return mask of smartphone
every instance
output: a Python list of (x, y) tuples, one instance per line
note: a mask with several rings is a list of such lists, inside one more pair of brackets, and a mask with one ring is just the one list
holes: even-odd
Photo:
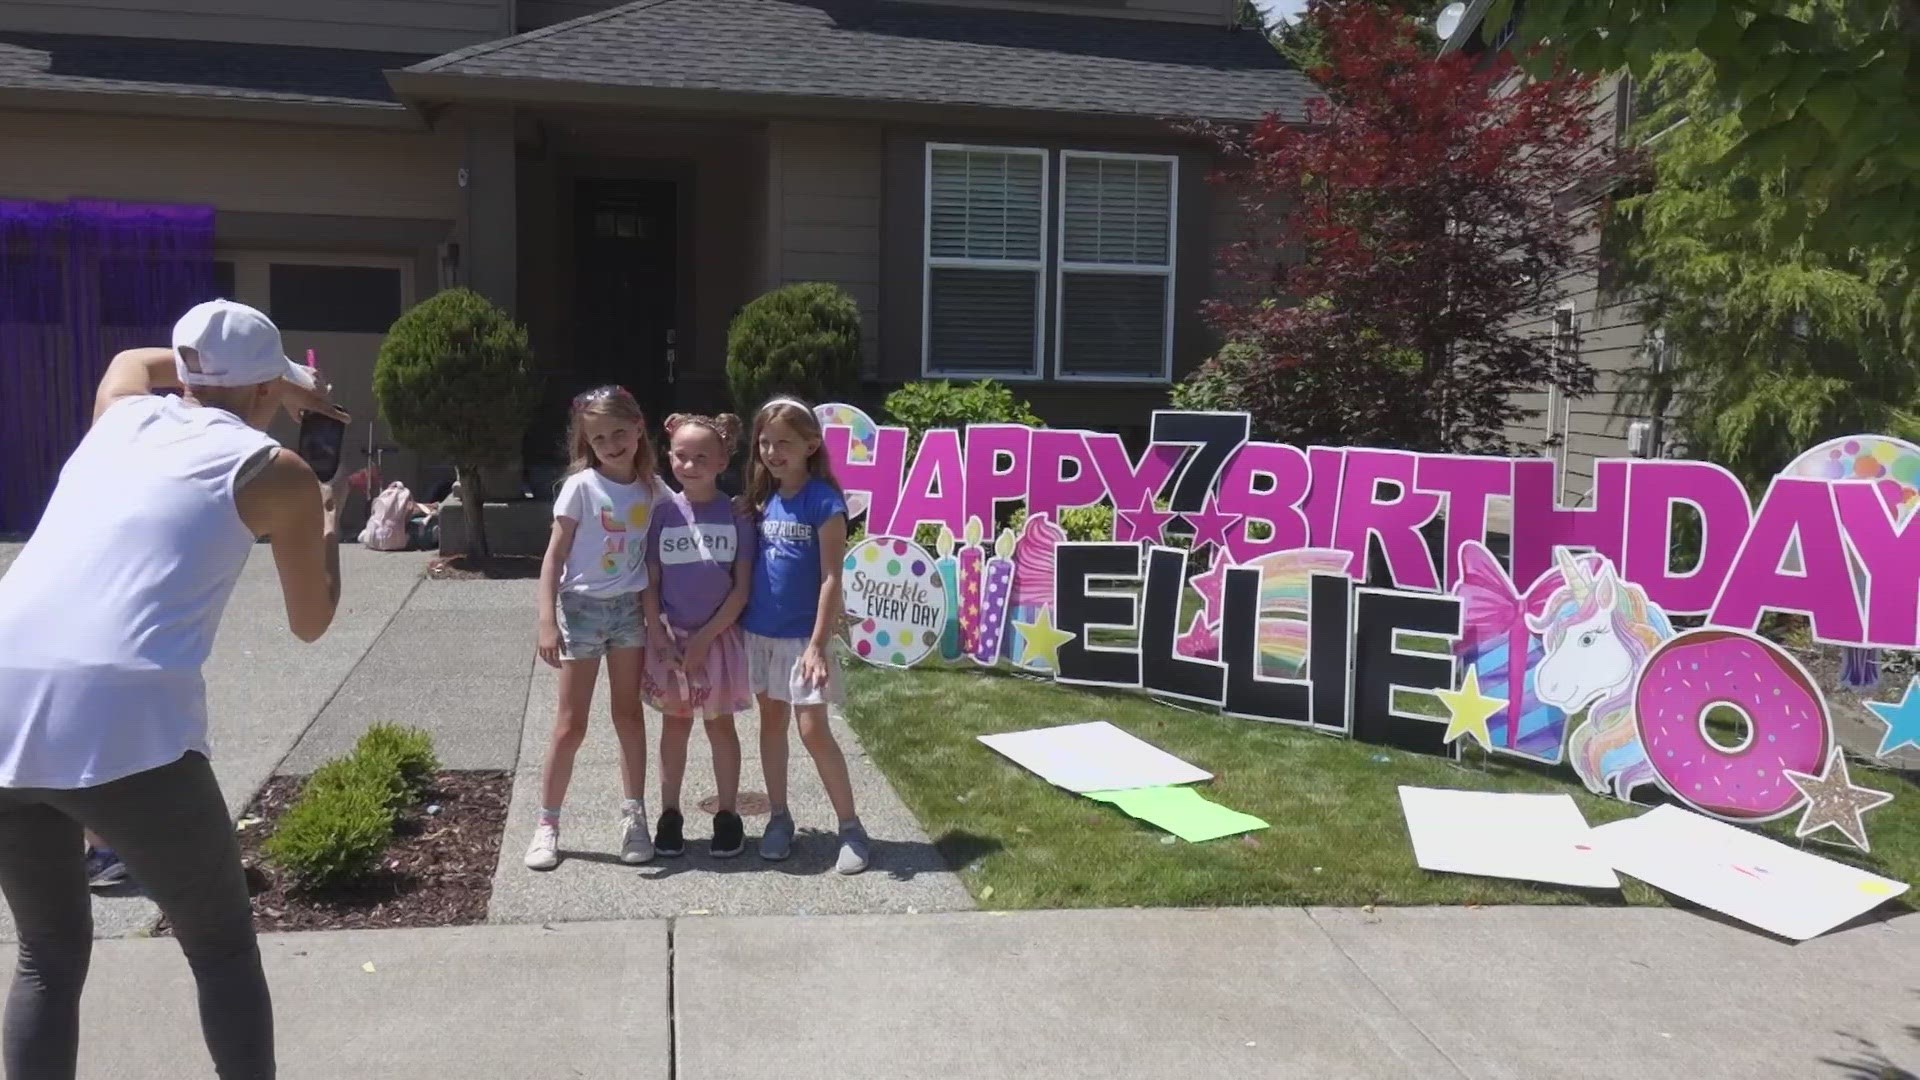
[(303, 415), (299, 431), (297, 453), (311, 466), (320, 482), (330, 482), (338, 471), (347, 424), (322, 413), (308, 412)]

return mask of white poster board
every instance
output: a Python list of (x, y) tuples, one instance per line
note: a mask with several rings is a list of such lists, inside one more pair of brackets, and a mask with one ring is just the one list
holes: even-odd
[(1590, 827), (1568, 794), (1528, 794), (1455, 790), (1402, 786), (1398, 789), (1417, 864), (1426, 870), (1541, 882), (1587, 888), (1618, 889), (1620, 881), (1589, 842)]
[(1910, 886), (1788, 846), (1756, 833), (1665, 804), (1639, 817), (1596, 827), (1591, 833), (1593, 846), (1618, 872), (1793, 941), (1814, 938), (1903, 894)]
[(979, 741), (1051, 783), (1076, 793), (1176, 785), (1212, 779), (1212, 775), (1104, 721), (980, 736)]

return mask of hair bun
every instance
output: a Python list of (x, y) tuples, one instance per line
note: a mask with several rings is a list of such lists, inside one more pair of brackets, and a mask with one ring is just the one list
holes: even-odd
[(664, 430), (670, 436), (680, 427), (695, 418), (683, 413), (675, 413), (668, 416), (664, 423)]
[(717, 427), (724, 440), (730, 445), (737, 442), (743, 430), (743, 421), (738, 415), (731, 413), (723, 413), (715, 417)]

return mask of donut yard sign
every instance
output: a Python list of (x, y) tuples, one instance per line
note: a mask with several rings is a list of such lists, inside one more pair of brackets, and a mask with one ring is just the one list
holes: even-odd
[[(848, 552), (848, 619), (856, 652), (872, 662), (905, 667), (929, 655), (1015, 665), (1073, 685), (1130, 688), (1239, 716), (1435, 754), (1455, 754), (1466, 739), (1493, 753), (1569, 767), (1590, 790), (1627, 799), (1661, 790), (1690, 809), (1739, 823), (1800, 815), (1796, 832), (1868, 847), (1862, 816), (1889, 796), (1852, 783), (1819, 685), (1792, 655), (1756, 632), (1767, 612), (1805, 616), (1817, 642), (1847, 647), (1849, 682), (1872, 684), (1875, 650), (1920, 646), (1920, 447), (1872, 434), (1836, 440), (1811, 449), (1773, 480), (1756, 507), (1736, 477), (1711, 462), (1614, 459), (1595, 463), (1591, 495), (1576, 507), (1561, 504), (1558, 465), (1552, 458), (1471, 456), (1255, 442), (1246, 414), (1168, 411), (1153, 414), (1150, 443), (1136, 454), (1115, 433), (993, 424), (926, 432), (909, 460), (907, 429), (877, 425), (852, 405), (821, 407), (829, 455), (837, 478), (863, 507), (869, 546)], [(1888, 726), (1881, 753), (1920, 743), (1920, 692), (1872, 709)], [(1116, 509), (1111, 539), (1067, 540), (1060, 512), (1104, 503)], [(1700, 522), (1698, 553), (1675, 565), (1675, 509), (1686, 505)], [(883, 632), (910, 635), (912, 650), (859, 649), (859, 636), (906, 612)], [(1511, 516), (1504, 559), (1489, 544), (1489, 513), (1504, 505)], [(939, 553), (926, 552), (908, 540), (924, 525), (939, 530)], [(1027, 511), (1017, 536), (994, 526), (1017, 506)], [(902, 571), (884, 579), (860, 568), (880, 559)], [(1426, 694), (1440, 707), (1410, 708), (1405, 694)]]

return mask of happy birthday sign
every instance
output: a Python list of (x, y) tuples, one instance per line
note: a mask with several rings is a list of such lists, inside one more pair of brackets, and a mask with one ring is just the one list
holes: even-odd
[[(1245, 413), (1155, 412), (1150, 445), (1134, 455), (1114, 433), (989, 425), (926, 432), (910, 461), (906, 428), (878, 426), (851, 405), (821, 407), (834, 474), (864, 506), (869, 536), (908, 539), (923, 524), (940, 527), (939, 580), (950, 624), (932, 637), (944, 657), (1010, 662), (1070, 684), (1135, 688), (1253, 719), (1299, 725), (1407, 749), (1450, 754), (1467, 738), (1492, 752), (1570, 766), (1590, 789), (1623, 798), (1656, 786), (1696, 810), (1731, 820), (1766, 821), (1801, 810), (1801, 835), (1828, 829), (1865, 848), (1859, 817), (1879, 794), (1847, 780), (1823, 694), (1795, 658), (1755, 633), (1767, 611), (1807, 616), (1816, 640), (1863, 652), (1920, 645), (1920, 447), (1876, 435), (1835, 440), (1808, 451), (1772, 482), (1756, 508), (1731, 472), (1697, 460), (1597, 461), (1587, 506), (1563, 507), (1555, 461), (1290, 445), (1252, 441)], [(1115, 508), (1113, 540), (1069, 542), (1057, 524), (1060, 511), (1106, 503)], [(1670, 566), (1675, 508), (1684, 504), (1701, 519), (1701, 547), (1692, 567)], [(1485, 545), (1495, 500), (1511, 505), (1510, 559), (1504, 565)], [(1902, 741), (1920, 746), (1920, 726), (1905, 708), (1876, 707)], [(1429, 692), (1444, 704), (1445, 718), (1404, 711), (1396, 691)], [(1028, 512), (1021, 534), (985, 544), (994, 521), (1018, 504)], [(1446, 656), (1402, 647), (1405, 633), (1446, 641)], [(1745, 735), (1734, 743), (1713, 732), (1711, 718), (1732, 718)], [(1203, 606), (1184, 627), (1179, 614), (1188, 588)], [(1674, 615), (1705, 617), (1705, 629), (1677, 633)], [(1094, 631), (1112, 629), (1132, 642), (1097, 643)], [(1167, 543), (1175, 521), (1189, 540), (1184, 549)], [(1436, 552), (1424, 533), (1439, 520), (1443, 541)]]

